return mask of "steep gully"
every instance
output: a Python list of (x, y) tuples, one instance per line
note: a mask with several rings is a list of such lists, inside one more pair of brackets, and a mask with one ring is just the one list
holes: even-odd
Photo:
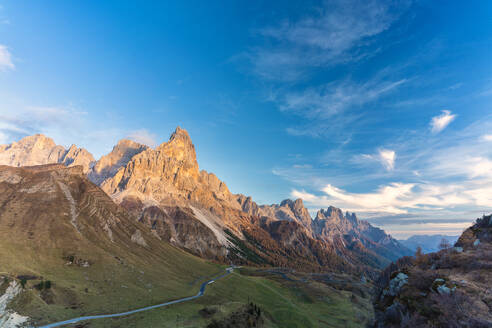
[(226, 268), (226, 273), (225, 273), (213, 279), (207, 281), (202, 284), (199, 291), (196, 295), (175, 300), (155, 305), (145, 307), (125, 312), (120, 313), (99, 315), (87, 316), (79, 317), (50, 324), (42, 326), (36, 328), (49, 328), (60, 327), (69, 324), (76, 323), (81, 321), (99, 319), (108, 318), (112, 318), (125, 316), (166, 306), (193, 300), (203, 296), (207, 285), (212, 283), (232, 273), (235, 267), (233, 266)]

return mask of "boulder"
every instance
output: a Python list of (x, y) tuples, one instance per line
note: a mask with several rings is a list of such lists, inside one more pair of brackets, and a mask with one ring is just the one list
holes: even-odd
[(441, 295), (448, 295), (453, 293), (456, 289), (456, 287), (450, 288), (445, 285), (441, 285), (437, 287), (437, 292)]
[(406, 284), (408, 283), (408, 277), (409, 276), (404, 273), (400, 272), (394, 278), (390, 280), (389, 287), (388, 289), (383, 292), (386, 295), (395, 296), (400, 293), (401, 288)]

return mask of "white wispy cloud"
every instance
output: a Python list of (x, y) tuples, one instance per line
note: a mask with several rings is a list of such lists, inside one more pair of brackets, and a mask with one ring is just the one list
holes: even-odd
[(390, 171), (394, 169), (394, 165), (396, 157), (396, 155), (395, 151), (386, 149), (380, 149), (379, 152), (379, 157), (380, 161), (385, 168), (386, 170)]
[[(325, 207), (332, 205), (360, 213), (366, 216), (379, 216), (391, 214), (407, 214), (410, 210), (431, 211), (435, 208), (436, 211), (442, 211), (443, 207), (455, 206), (469, 204), (477, 204), (477, 199), (470, 195), (468, 190), (458, 185), (421, 184), (396, 182), (381, 186), (372, 192), (364, 193), (351, 193), (329, 184), (322, 188), (323, 195), (318, 195), (294, 189), (291, 196), (302, 198), (311, 205), (319, 207)], [(488, 190), (492, 191), (491, 186)]]
[(372, 161), (376, 161), (380, 163), (387, 171), (392, 171), (394, 168), (396, 157), (396, 151), (382, 148), (379, 149), (377, 154), (364, 154), (357, 156), (353, 157), (353, 162), (358, 163), (363, 163), (367, 161), (367, 160)]
[(320, 7), (309, 10), (309, 13), (297, 20), (285, 20), (280, 24), (264, 28), (257, 32), (267, 40), (264, 45), (254, 49), (246, 56), (253, 65), (253, 71), (261, 77), (276, 80), (295, 80), (302, 76), (304, 71), (309, 68), (331, 65), (338, 63), (357, 60), (371, 55), (378, 50), (364, 51), (364, 47), (368, 46), (374, 37), (388, 29), (407, 7), (408, 2), (402, 1), (395, 3), (387, 1), (376, 0), (362, 1), (333, 0), (324, 2)]
[(280, 100), (280, 109), (283, 111), (290, 111), (310, 119), (325, 119), (337, 114), (341, 113), (355, 106), (360, 106), (370, 103), (395, 90), (407, 81), (405, 78), (397, 81), (382, 81), (378, 77), (372, 79), (365, 83), (356, 83), (349, 80), (329, 83), (317, 88), (309, 88), (301, 92), (289, 92)]
[(151, 147), (155, 147), (157, 144), (157, 140), (156, 142), (157, 136), (154, 134), (149, 132), (148, 130), (144, 129), (139, 129), (141, 130), (132, 131), (128, 136), (129, 139), (133, 140), (142, 144), (144, 144)]
[(431, 120), (430, 124), (432, 133), (438, 133), (445, 129), (456, 117), (456, 115), (451, 113), (449, 110), (443, 110), (441, 115), (433, 117)]
[(0, 70), (5, 70), (9, 69), (11, 70), (15, 69), (15, 66), (12, 60), (12, 56), (9, 50), (6, 46), (2, 45), (0, 45)]

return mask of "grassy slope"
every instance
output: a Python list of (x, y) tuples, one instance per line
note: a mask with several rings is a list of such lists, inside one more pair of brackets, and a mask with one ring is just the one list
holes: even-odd
[(335, 290), (323, 284), (315, 282), (304, 283), (287, 281), (273, 277), (244, 275), (236, 272), (208, 286), (205, 296), (193, 301), (137, 314), (121, 318), (96, 320), (87, 322), (87, 327), (205, 327), (212, 319), (202, 318), (199, 314), (199, 310), (205, 307), (213, 308), (218, 311), (212, 318), (217, 320), (228, 315), (250, 300), (260, 306), (265, 315), (266, 323), (264, 327), (363, 327), (372, 317), (372, 308), (369, 299), (358, 298), (356, 303), (352, 302), (353, 297), (350, 292)]
[[(117, 312), (154, 304), (159, 301), (180, 298), (198, 290), (200, 282), (205, 280), (205, 276), (213, 275), (223, 270), (217, 265), (209, 263), (185, 253), (168, 245), (163, 245), (167, 261), (142, 257), (129, 259), (123, 264), (111, 257), (102, 257), (96, 258), (96, 263), (87, 268), (60, 263), (61, 253), (45, 257), (26, 261), (22, 247), (15, 250), (3, 246), (0, 251), (0, 268), (14, 276), (21, 274), (32, 274), (52, 282), (52, 287), (49, 292), (54, 304), (48, 304), (43, 299), (40, 292), (32, 287), (40, 281), (39, 279), (27, 281), (26, 292), (21, 294), (12, 306), (15, 310), (32, 318), (38, 323), (47, 323), (82, 315)], [(25, 263), (32, 263), (32, 266)]]

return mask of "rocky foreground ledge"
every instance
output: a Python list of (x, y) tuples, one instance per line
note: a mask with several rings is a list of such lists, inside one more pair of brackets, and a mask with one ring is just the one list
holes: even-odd
[(454, 247), (425, 255), (417, 254), (415, 258), (409, 257), (404, 257), (386, 269), (378, 282), (379, 292), (375, 301), (375, 308), (377, 312), (376, 327), (472, 327), (479, 328), (492, 327), (492, 216), (485, 216), (477, 220), (475, 224), (464, 232)]

